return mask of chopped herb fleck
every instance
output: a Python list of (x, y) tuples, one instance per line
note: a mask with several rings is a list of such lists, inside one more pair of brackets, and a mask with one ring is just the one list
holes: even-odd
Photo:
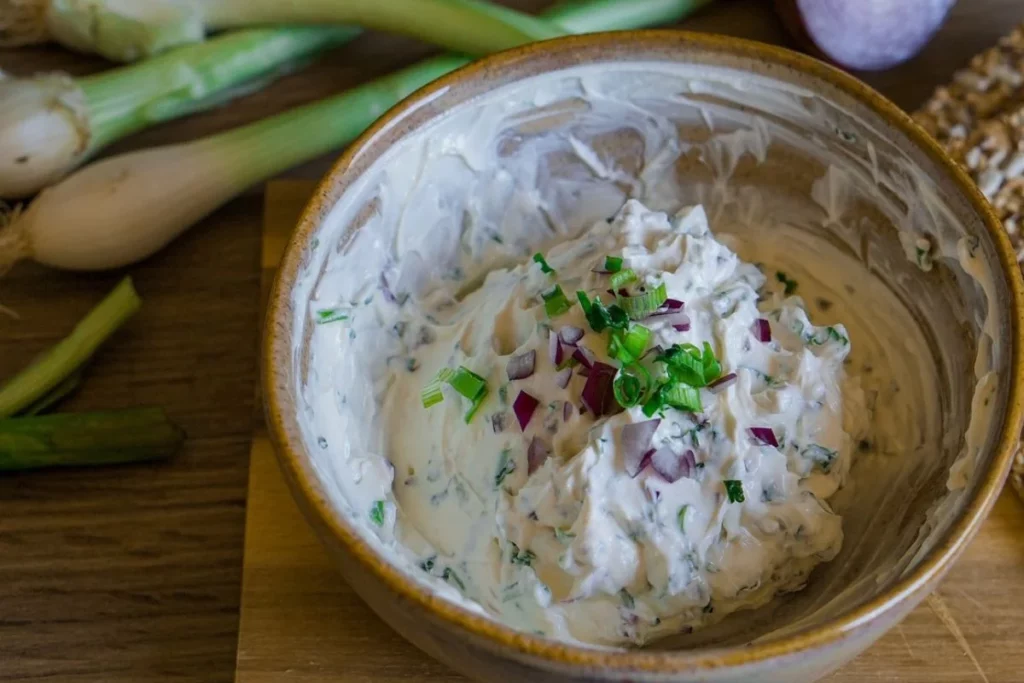
[(432, 556), (423, 561), (420, 565), (420, 568), (425, 572), (429, 573), (433, 570), (435, 563), (436, 556)]
[(408, 357), (406, 361), (406, 367), (407, 371), (411, 372), (415, 372), (419, 367), (418, 360), (412, 357)]
[(574, 539), (577, 535), (569, 531), (565, 530), (559, 527), (554, 528), (554, 533), (557, 540), (565, 544), (570, 543), (572, 539)]
[(328, 447), (328, 443), (326, 439), (324, 437), (320, 436), (317, 440), (318, 445), (321, 449), (325, 449)]
[(383, 527), (385, 516), (384, 500), (376, 500), (370, 511), (369, 515), (372, 522), (379, 527)]
[(825, 447), (818, 444), (811, 444), (805, 448), (802, 452), (803, 457), (807, 458), (818, 464), (825, 473), (829, 473), (838, 453), (837, 451)]
[(512, 550), (510, 557), (510, 562), (515, 565), (530, 567), (537, 556), (530, 550), (522, 550), (514, 543), (510, 543)]
[(783, 285), (785, 295), (788, 296), (795, 292), (798, 286), (797, 281), (790, 279), (784, 271), (776, 271), (776, 280)]
[(619, 591), (619, 595), (622, 602), (624, 606), (628, 609), (633, 609), (635, 606), (635, 601), (632, 595), (624, 588)]
[(442, 574), (442, 579), (450, 583), (454, 583), (460, 590), (465, 591), (465, 585), (455, 571), (450, 568), (445, 568)]
[(840, 343), (840, 344), (845, 346), (849, 344), (849, 339), (834, 327), (830, 326), (826, 328), (826, 330), (829, 338)]
[(689, 504), (685, 504), (680, 507), (677, 513), (677, 519), (679, 528), (682, 533), (685, 534), (685, 522), (687, 514), (691, 506)]
[(538, 252), (533, 255), (533, 261), (539, 264), (541, 269), (544, 274), (552, 275), (553, 276), (557, 274), (555, 270), (549, 266), (542, 254)]
[(316, 322), (319, 324), (324, 324), (339, 321), (344, 321), (349, 319), (348, 311), (341, 309), (321, 309), (316, 312)]
[(723, 483), (725, 487), (728, 498), (731, 503), (744, 502), (745, 500), (742, 484), (742, 482), (738, 480), (724, 480)]
[(500, 453), (498, 460), (495, 478), (495, 488), (499, 488), (508, 475), (515, 471), (516, 468), (514, 459), (511, 456), (511, 448), (505, 448)]

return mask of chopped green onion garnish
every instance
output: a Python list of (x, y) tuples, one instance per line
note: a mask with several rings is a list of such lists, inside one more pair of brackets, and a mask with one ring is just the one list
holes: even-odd
[(379, 527), (383, 526), (385, 518), (384, 500), (378, 500), (374, 502), (369, 514), (369, 515), (372, 522)]
[(623, 366), (617, 374), (613, 382), (613, 393), (618, 403), (625, 408), (630, 408), (642, 402), (651, 389), (652, 379), (648, 370), (638, 363)]
[(595, 332), (600, 332), (609, 327), (614, 329), (625, 330), (629, 323), (629, 317), (622, 308), (614, 304), (605, 308), (598, 296), (591, 302), (583, 291), (577, 291), (577, 295), (589, 324)]
[(664, 386), (661, 391), (664, 403), (676, 408), (689, 412), (698, 412), (702, 410), (702, 405), (699, 390), (693, 387), (678, 382), (678, 384)]
[(665, 284), (661, 283), (654, 289), (638, 295), (627, 297), (621, 297), (619, 301), (629, 318), (633, 320), (641, 320), (649, 316), (664, 304), (667, 299), (667, 292)]
[(465, 366), (461, 366), (450, 375), (445, 381), (456, 390), (459, 394), (472, 401), (476, 400), (486, 393), (486, 379), (469, 370)]
[(613, 274), (610, 279), (611, 288), (616, 291), (621, 288), (626, 286), (638, 280), (638, 278), (635, 272), (631, 269), (625, 269)]
[(348, 314), (347, 310), (331, 309), (321, 309), (316, 312), (316, 322), (319, 324), (331, 323), (332, 322), (348, 320)]
[(623, 259), (620, 257), (606, 256), (603, 270), (609, 273), (616, 273), (621, 270), (623, 263)]
[(421, 400), (424, 408), (428, 408), (443, 401), (442, 385), (451, 377), (456, 373), (449, 368), (442, 368), (426, 387), (421, 391)]
[(680, 345), (675, 344), (657, 356), (656, 360), (666, 364), (669, 374), (676, 382), (683, 382), (694, 387), (702, 387), (718, 378), (721, 374), (721, 366), (708, 342), (704, 342), (703, 350), (690, 343)]
[(729, 501), (733, 503), (740, 502), (744, 502), (745, 498), (741, 481), (737, 480), (724, 480), (723, 483), (724, 484)]
[(533, 261), (539, 264), (541, 269), (544, 274), (556, 275), (556, 271), (548, 265), (543, 255), (538, 252), (533, 255)]
[(642, 411), (645, 416), (649, 418), (661, 411), (664, 406), (664, 399), (663, 392), (661, 389), (654, 391), (652, 395), (643, 406)]
[(479, 408), (485, 400), (489, 392), (485, 386), (481, 394), (479, 395), (473, 400), (470, 408), (465, 415), (464, 418), (465, 423), (469, 423)]
[(713, 350), (708, 342), (703, 342), (703, 349), (702, 360), (704, 368), (704, 379), (707, 384), (717, 379), (722, 374), (721, 370), (721, 366), (714, 354)]
[(608, 354), (622, 363), (627, 365), (636, 361), (645, 351), (651, 336), (651, 330), (641, 325), (634, 324), (624, 333), (615, 330), (611, 332), (608, 350)]
[(545, 306), (545, 310), (549, 318), (554, 318), (568, 311), (571, 307), (571, 303), (566, 297), (560, 285), (556, 285), (551, 291), (541, 294)]

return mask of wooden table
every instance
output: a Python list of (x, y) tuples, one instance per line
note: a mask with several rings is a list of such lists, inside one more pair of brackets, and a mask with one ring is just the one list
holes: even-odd
[[(133, 682), (166, 681), (231, 682), (235, 657), (248, 447), (253, 415), (257, 349), (254, 340), (259, 288), (260, 191), (254, 190), (216, 212), (158, 256), (129, 270), (145, 302), (142, 312), (95, 359), (84, 387), (66, 406), (71, 409), (114, 408), (146, 404), (162, 405), (190, 434), (185, 451), (173, 463), (92, 471), (42, 472), (0, 478), (0, 681), (19, 680)], [(219, 110), (146, 131), (117, 146), (112, 152), (191, 139), (265, 116), (372, 78), (423, 56), (428, 50), (407, 40), (369, 35), (335, 53), (313, 67)], [(21, 313), (19, 322), (0, 317), (0, 378), (9, 375), (66, 332), (123, 274), (69, 275), (21, 265), (0, 280), (0, 303)], [(913, 109), (958, 66), (1024, 18), (1019, 0), (964, 0), (938, 38), (918, 58), (894, 71), (865, 78), (902, 106)], [(765, 1), (722, 0), (685, 26), (786, 44), (785, 36)], [(59, 68), (79, 75), (105, 67), (102, 62), (49, 48), (0, 53), (0, 68), (18, 75)], [(314, 178), (327, 168), (329, 157), (292, 171), (291, 176)], [(542, 0), (522, 0), (508, 3), (531, 11), (548, 3)]]

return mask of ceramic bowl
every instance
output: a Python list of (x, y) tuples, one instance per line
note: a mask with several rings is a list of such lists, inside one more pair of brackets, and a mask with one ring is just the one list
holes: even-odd
[[(484, 59), (428, 85), (389, 112), (348, 149), (320, 185), (291, 239), (270, 301), (263, 358), (264, 389), (271, 434), (294, 496), (349, 583), (388, 624), (425, 651), (475, 680), (550, 683), (576, 681), (811, 681), (856, 656), (915, 607), (937, 584), (981, 525), (1003, 485), (1022, 426), (1021, 279), (1010, 245), (988, 205), (966, 175), (898, 108), (852, 77), (802, 55), (765, 45), (674, 30), (590, 35), (539, 43)], [(547, 207), (546, 223), (554, 231), (570, 234), (615, 211), (629, 195), (665, 209), (700, 201), (718, 221), (802, 215), (829, 244), (858, 260), (908, 309), (925, 336), (931, 357), (924, 361), (938, 388), (935, 413), (906, 429), (934, 430), (942, 445), (925, 454), (892, 454), (892, 458), (918, 458), (897, 477), (858, 489), (844, 511), (845, 547), (838, 558), (817, 568), (805, 589), (754, 612), (732, 614), (720, 628), (631, 650), (580, 647), (517, 631), (441, 598), (381, 553), (364, 522), (354, 522), (325, 452), (302, 424), (311, 316), (309, 299), (328, 256), (362, 268), (382, 255), (371, 250), (350, 254), (354, 244), (391, 244), (400, 214), (394, 203), (407, 192), (433, 192), (441, 207), (457, 206), (496, 228), (515, 224), (528, 243), (538, 201)], [(399, 178), (395, 193), (381, 191), (383, 178)], [(437, 230), (428, 214), (410, 229)], [(785, 239), (767, 227), (753, 239)], [(447, 143), (463, 145), (459, 160), (446, 151)], [(985, 378), (985, 390), (976, 394), (977, 375)], [(433, 239), (415, 239), (428, 250)]]

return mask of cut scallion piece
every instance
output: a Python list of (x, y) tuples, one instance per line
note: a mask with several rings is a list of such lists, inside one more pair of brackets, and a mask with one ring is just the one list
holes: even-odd
[(666, 385), (661, 392), (664, 403), (681, 410), (688, 412), (698, 412), (702, 410), (702, 405), (699, 390), (695, 388), (681, 383), (671, 385)]
[(744, 490), (743, 492), (742, 482), (738, 480), (724, 480), (723, 483), (725, 487), (729, 502), (735, 503), (739, 502), (741, 503), (745, 501)]
[(545, 274), (551, 275), (553, 276), (557, 274), (555, 270), (549, 266), (542, 254), (538, 252), (533, 255), (533, 261), (539, 264), (542, 272)]
[(541, 294), (544, 304), (545, 310), (549, 318), (555, 318), (567, 312), (571, 307), (571, 303), (567, 298), (559, 285), (556, 285), (551, 291)]
[(631, 269), (625, 269), (614, 273), (610, 279), (611, 288), (616, 291), (632, 283), (637, 281), (638, 278), (635, 272)]
[(468, 424), (472, 419), (482, 404), (483, 404), (489, 393), (485, 385), (483, 390), (477, 397), (473, 399), (470, 407), (464, 417), (464, 421)]
[(644, 353), (651, 336), (651, 330), (641, 325), (634, 324), (624, 333), (613, 331), (610, 337), (608, 351), (609, 355), (625, 364), (633, 363)]
[(655, 289), (633, 296), (620, 298), (619, 303), (631, 320), (641, 320), (648, 317), (664, 304), (668, 297), (665, 283), (661, 283)]
[(442, 368), (435, 377), (421, 392), (421, 400), (424, 408), (428, 408), (443, 401), (442, 385), (456, 373), (449, 368)]
[(623, 263), (623, 259), (620, 257), (606, 256), (603, 270), (611, 274), (617, 273), (621, 270)]
[(475, 401), (486, 393), (486, 380), (482, 377), (460, 365), (445, 381), (460, 394), (471, 401)]
[(642, 403), (652, 388), (652, 379), (648, 370), (638, 363), (634, 363), (625, 366), (620, 369), (613, 382), (613, 392), (617, 402), (624, 408), (629, 408)]

